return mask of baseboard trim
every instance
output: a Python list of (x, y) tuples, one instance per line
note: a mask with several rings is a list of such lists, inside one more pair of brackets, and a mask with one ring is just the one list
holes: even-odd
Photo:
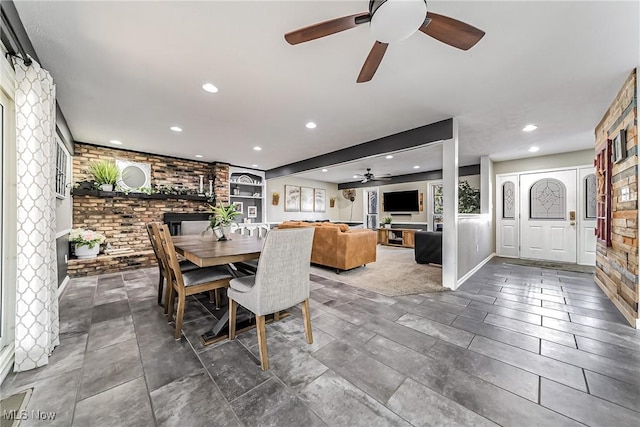
[(488, 262), (494, 257), (496, 256), (496, 253), (492, 253), (461, 278), (458, 280), (456, 288), (457, 288), (461, 285), (480, 269)]
[(70, 276), (67, 275), (57, 290), (57, 298), (60, 299), (66, 287), (70, 281)]
[(9, 373), (12, 366), (14, 362), (15, 349), (13, 341), (12, 343), (6, 346), (0, 353), (0, 385), (4, 381), (6, 377)]

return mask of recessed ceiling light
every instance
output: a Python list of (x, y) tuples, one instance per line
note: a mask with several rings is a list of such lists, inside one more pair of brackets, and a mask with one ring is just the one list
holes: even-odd
[(322, 172), (328, 172), (328, 169), (322, 169)]
[(171, 126), (170, 129), (171, 130), (175, 132), (182, 132), (182, 128), (181, 128), (177, 126)]
[(254, 168), (259, 166), (256, 164), (252, 164), (252, 168), (253, 166)]
[(537, 125), (531, 124), (527, 124), (522, 130), (526, 132), (530, 132), (535, 130), (537, 129)]
[(122, 142), (118, 140), (110, 140), (109, 142), (115, 145), (122, 145)]
[(307, 122), (305, 126), (309, 129), (315, 129), (317, 127), (316, 123), (312, 122)]
[(260, 151), (263, 149), (259, 146), (256, 146), (252, 148), (256, 151)]
[(218, 92), (218, 88), (214, 85), (210, 83), (206, 83), (202, 85), (203, 90), (210, 93), (216, 93)]
[(539, 151), (539, 147), (533, 146), (531, 147), (530, 147), (528, 151), (533, 153)]
[(389, 159), (393, 159), (394, 156), (392, 155), (388, 155), (384, 158)]
[(353, 175), (353, 178), (358, 178), (358, 176), (357, 175)]
[(203, 158), (203, 155), (197, 154), (194, 156), (197, 158)]
[(420, 167), (421, 166), (416, 166), (418, 165), (412, 167), (415, 169), (419, 169)]

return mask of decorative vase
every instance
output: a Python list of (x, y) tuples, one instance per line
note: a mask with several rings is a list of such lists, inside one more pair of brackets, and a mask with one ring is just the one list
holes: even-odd
[(109, 192), (113, 191), (113, 185), (111, 184), (101, 184), (100, 187), (102, 191)]
[(76, 244), (74, 249), (75, 254), (78, 259), (87, 259), (96, 258), (98, 254), (100, 249), (100, 245), (96, 244), (91, 248), (87, 245), (81, 245)]
[(384, 228), (390, 229), (391, 228), (391, 224), (386, 223), (382, 225), (384, 225)]
[(231, 235), (231, 226), (229, 225), (223, 225), (222, 228), (224, 234), (227, 238), (228, 240)]

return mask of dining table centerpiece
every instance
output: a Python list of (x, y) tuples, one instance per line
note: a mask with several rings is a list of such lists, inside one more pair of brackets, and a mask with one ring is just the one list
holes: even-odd
[(235, 205), (231, 204), (226, 206), (219, 202), (218, 206), (208, 205), (212, 210), (213, 214), (209, 218), (210, 224), (209, 228), (213, 229), (216, 227), (222, 227), (225, 236), (228, 236), (230, 233), (231, 224), (235, 222), (235, 220), (238, 216), (242, 215), (242, 212), (238, 211)]
[(69, 242), (74, 245), (74, 254), (79, 259), (87, 259), (96, 258), (100, 250), (100, 245), (106, 241), (106, 237), (102, 234), (95, 231), (83, 229), (84, 228), (77, 228), (70, 231)]

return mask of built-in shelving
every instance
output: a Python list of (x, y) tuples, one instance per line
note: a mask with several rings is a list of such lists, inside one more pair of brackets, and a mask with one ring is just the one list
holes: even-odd
[(265, 204), (264, 200), (265, 186), (265, 177), (264, 172), (234, 167), (230, 167), (229, 172), (229, 191), (230, 203), (242, 205), (237, 209), (243, 213), (236, 219), (239, 224), (249, 220), (253, 223), (261, 223), (265, 222)]

